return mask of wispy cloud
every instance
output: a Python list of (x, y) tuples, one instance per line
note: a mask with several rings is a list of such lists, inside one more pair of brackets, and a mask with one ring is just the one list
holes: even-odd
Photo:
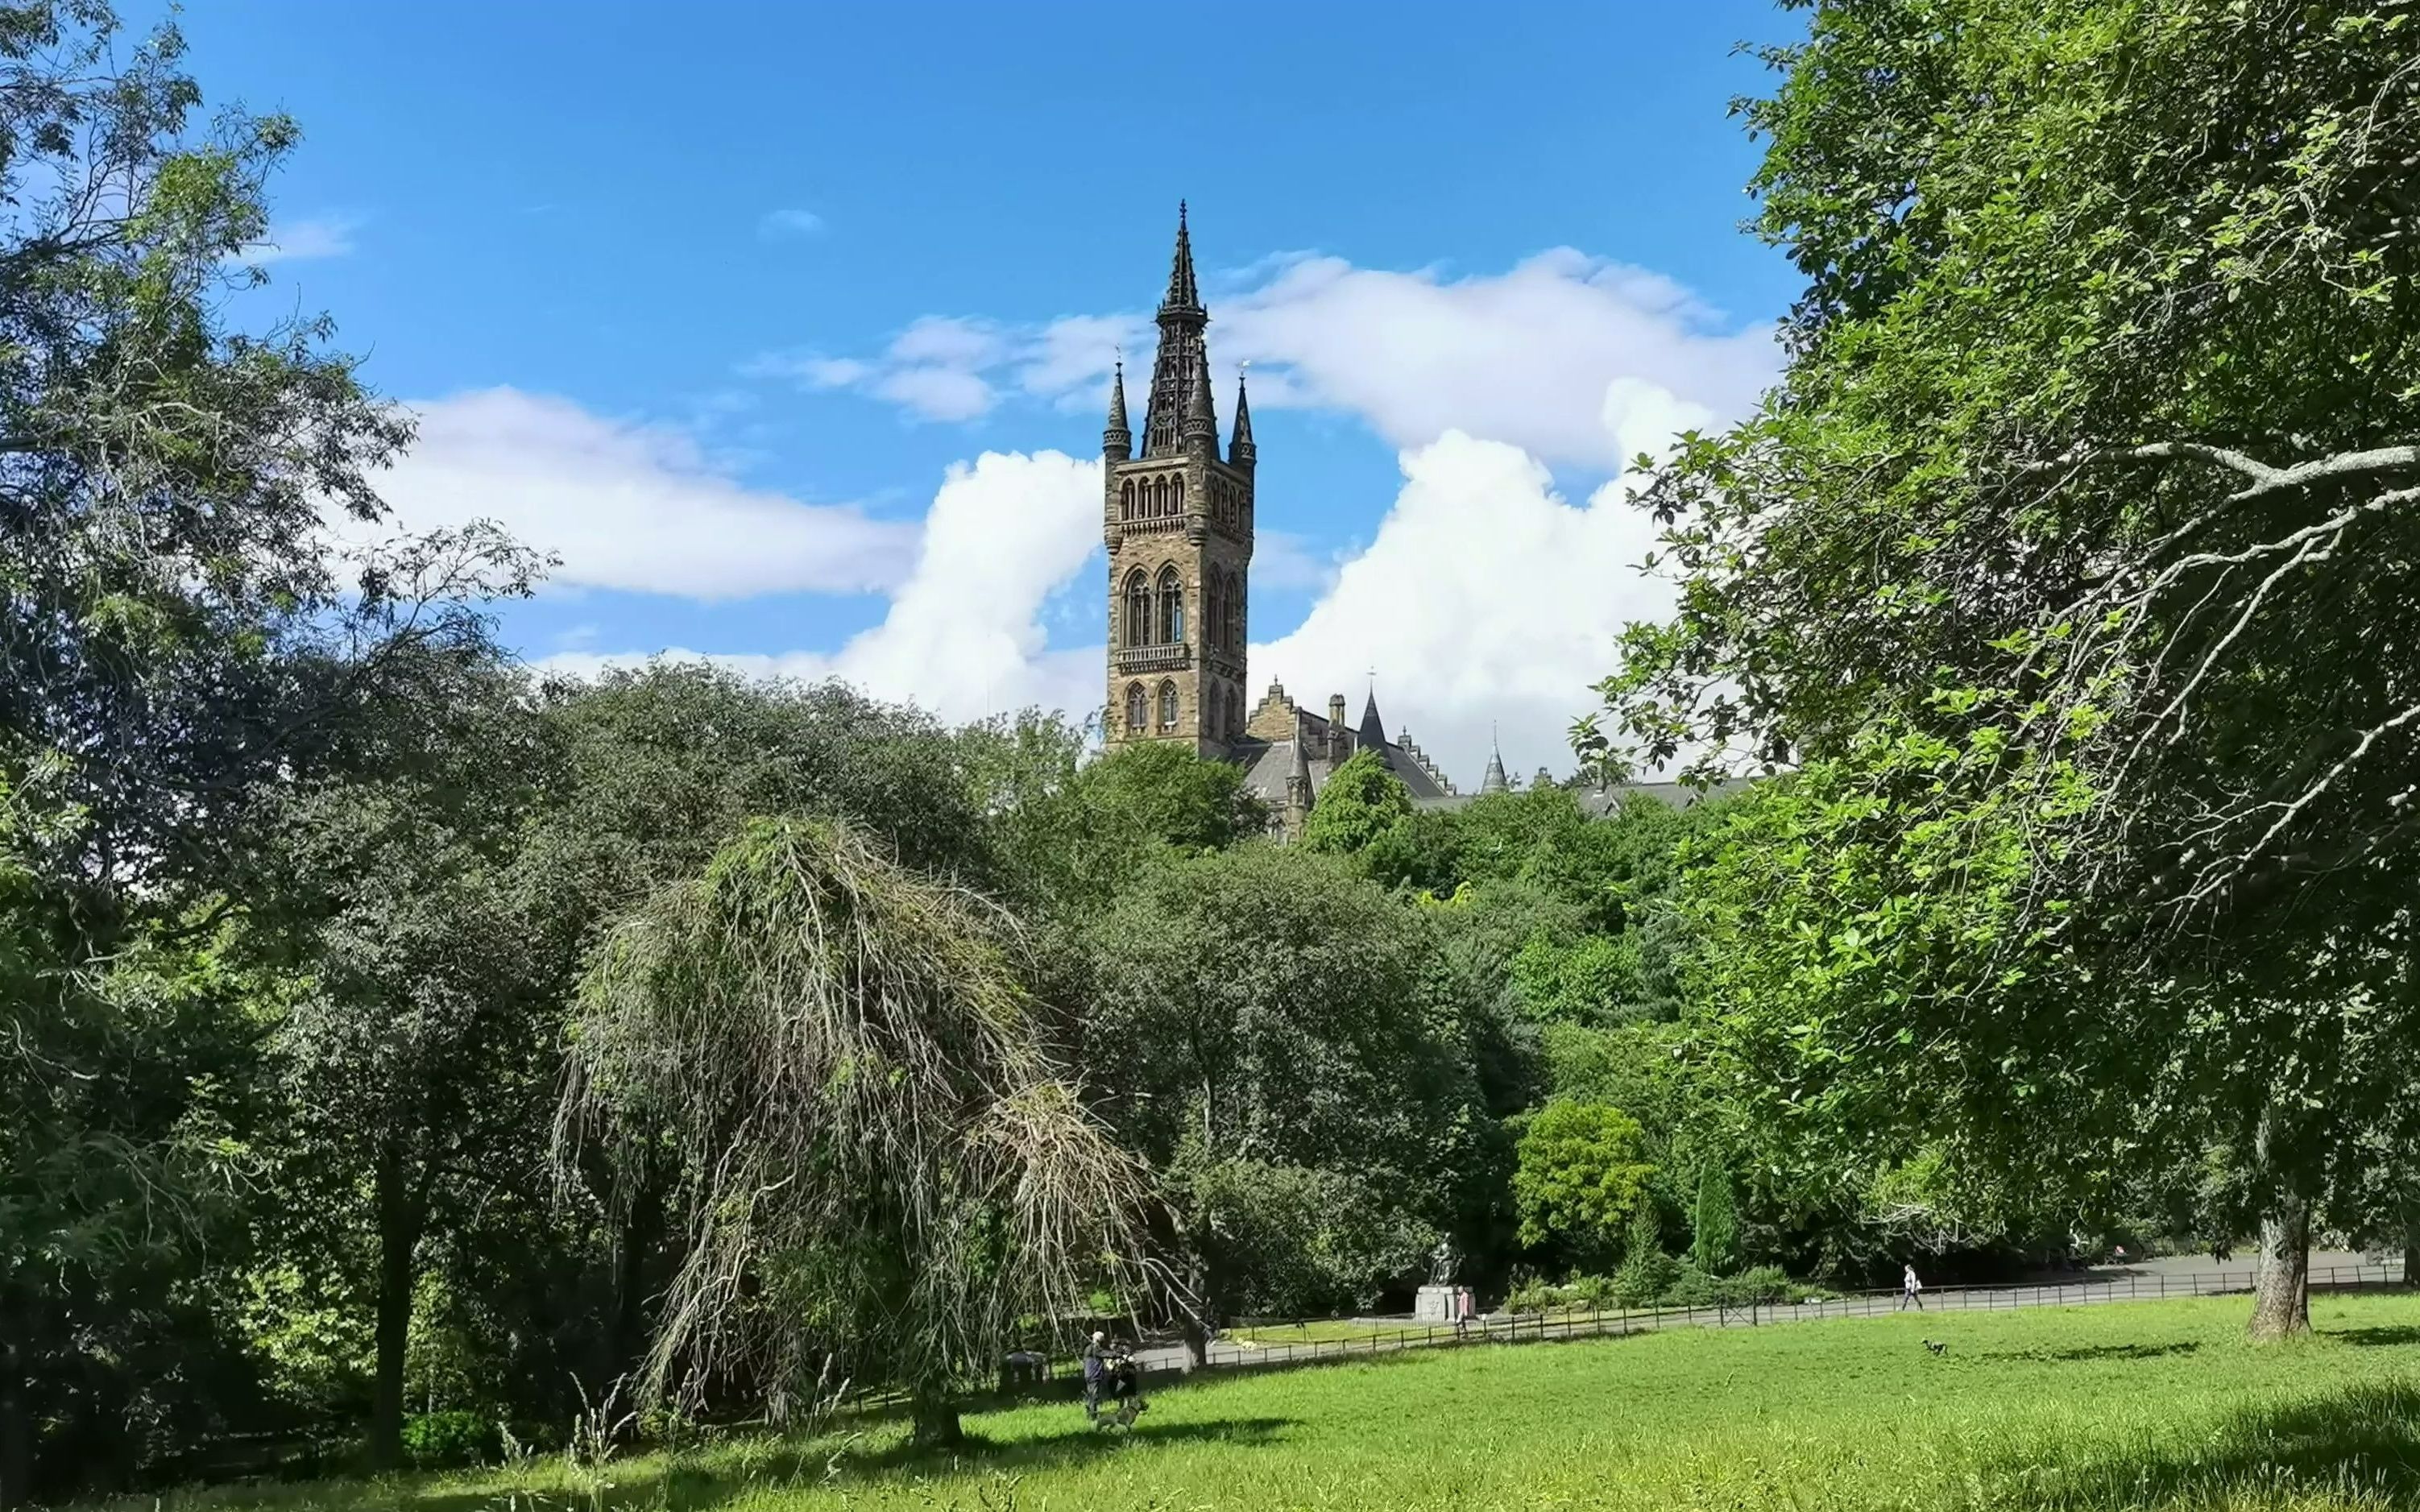
[(355, 251), (354, 234), (365, 223), (365, 217), (349, 214), (333, 214), (275, 224), (262, 242), (244, 248), (240, 260), (256, 264), (329, 258), (346, 255)]
[(921, 418), (950, 423), (980, 418), (995, 405), (998, 390), (983, 373), (1011, 360), (1013, 349), (999, 329), (990, 322), (926, 316), (897, 334), (878, 360), (835, 358), (810, 351), (767, 353), (742, 365), (743, 376), (791, 380), (814, 390), (856, 388), (898, 405)]
[[(1299, 255), (1257, 264), (1220, 298), (1212, 338), (1223, 410), (1235, 363), (1251, 361), (1255, 406), (1352, 412), (1397, 447), (1421, 447), (1450, 430), (1512, 442), (1547, 462), (1617, 471), (1640, 451), (1661, 451), (1676, 432), (1745, 412), (1773, 376), (1779, 355), (1770, 326), (1733, 324), (1666, 276), (1562, 248), (1541, 253), (1501, 272), (1451, 279), (1433, 270), (1404, 272), (1357, 268), (1338, 258)], [(1115, 355), (1147, 372), (1154, 329), (1140, 314), (1075, 315), (1036, 326), (930, 315), (907, 327), (878, 355), (814, 355), (759, 362), (752, 370), (822, 389), (847, 388), (889, 400), (927, 420), (970, 420), (985, 414), (1004, 395), (1022, 395), (1078, 411), (1097, 408)]]
[(799, 208), (787, 208), (773, 210), (765, 215), (759, 223), (759, 234), (768, 239), (787, 239), (813, 236), (824, 230), (826, 224), (822, 216), (814, 211)]
[(494, 519), (526, 544), (561, 558), (551, 584), (723, 601), (790, 592), (854, 593), (892, 591), (903, 580), (919, 547), (917, 526), (874, 518), (858, 505), (808, 502), (782, 492), (746, 486), (729, 471), (730, 454), (707, 452), (690, 428), (639, 424), (595, 414), (564, 398), (495, 388), (418, 404), (417, 441), (381, 481), (381, 491), (403, 528), (420, 531)]

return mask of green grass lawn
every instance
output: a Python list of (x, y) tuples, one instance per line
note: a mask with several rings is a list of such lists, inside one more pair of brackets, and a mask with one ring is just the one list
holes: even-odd
[(2313, 1309), (2321, 1335), (2303, 1344), (2257, 1350), (2242, 1341), (2245, 1298), (1865, 1319), (1539, 1345), (1486, 1346), (1219, 1379), (1157, 1393), (1136, 1432), (1122, 1438), (1088, 1433), (1075, 1406), (1025, 1407), (970, 1418), (985, 1445), (949, 1459), (902, 1454), (892, 1427), (806, 1446), (759, 1441), (610, 1466), (598, 1489), (551, 1462), (510, 1474), (196, 1493), (169, 1500), (163, 1512), (273, 1505), (287, 1512), (549, 1512), (554, 1508), (902, 1508), (1066, 1512), (1266, 1508), (1858, 1508), (2080, 1509), (2420, 1506), (2420, 1298), (2321, 1299)]

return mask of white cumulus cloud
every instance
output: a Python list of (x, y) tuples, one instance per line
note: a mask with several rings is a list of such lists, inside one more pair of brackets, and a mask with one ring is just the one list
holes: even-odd
[(1568, 770), (1567, 725), (1590, 705), (1590, 687), (1613, 670), (1613, 637), (1631, 620), (1663, 618), (1672, 607), (1669, 585), (1636, 570), (1653, 546), (1654, 526), (1609, 484), (1582, 504), (1563, 500), (1542, 463), (1518, 447), (1452, 432), (1401, 455), (1404, 484), (1367, 548), (1341, 565), (1332, 585), (1295, 630), (1249, 653), (1254, 697), (1276, 677), (1297, 702), (1323, 713), (1328, 694), (1343, 693), (1357, 720), (1374, 671), (1378, 703), (1391, 733), (1407, 729), (1464, 790), (1475, 789), (1487, 759), (1492, 729), (1500, 728), (1506, 761), (1517, 774), (1543, 764)]
[(562, 558), (550, 581), (562, 585), (664, 594), (711, 600), (788, 591), (864, 592), (891, 588), (902, 579), (918, 539), (913, 526), (873, 519), (852, 505), (814, 505), (740, 485), (716, 469), (686, 432), (608, 420), (563, 399), (502, 387), (416, 404), (419, 436), (380, 487), (402, 528), (414, 531), (458, 526), (482, 518), (499, 521), (525, 545)]
[[(1076, 577), (1098, 548), (1101, 503), (1100, 463), (1047, 451), (1036, 454), (991, 454), (950, 469), (929, 509), (911, 568), (893, 593), (887, 617), (837, 650), (704, 656), (680, 647), (661, 650), (667, 657), (714, 660), (756, 674), (811, 678), (840, 676), (883, 697), (914, 702), (954, 722), (1029, 706), (1057, 709), (1082, 719), (1102, 701), (1102, 651), (1049, 648), (1041, 617), (1046, 599)], [(644, 660), (647, 654), (570, 652), (547, 658), (544, 666), (574, 674)]]
[(1280, 380), (1254, 398), (1263, 408), (1300, 405), (1355, 412), (1398, 446), (1419, 446), (1454, 430), (1509, 442), (1550, 462), (1618, 470), (1640, 450), (1661, 451), (1675, 431), (1745, 411), (1774, 375), (1778, 356), (1768, 328), (1730, 331), (1677, 285), (1639, 270), (1561, 248), (1531, 258), (1502, 274), (1447, 281), (1435, 275), (1358, 269), (1333, 257), (1292, 262), (1263, 286), (1243, 292), (1221, 310), (1222, 357), (1246, 360)]

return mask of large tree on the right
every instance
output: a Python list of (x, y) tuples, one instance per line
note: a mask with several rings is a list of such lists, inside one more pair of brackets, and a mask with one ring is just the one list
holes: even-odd
[(1743, 752), (1794, 776), (1742, 812), (1696, 879), (1710, 1064), (1776, 1117), (1777, 1144), (1827, 1145), (1843, 1168), (1939, 1140), (1977, 1170), (2026, 1169), (2090, 1190), (2119, 1169), (2221, 1149), (2246, 1173), (2237, 1222), (2259, 1229), (2268, 1260), (2254, 1332), (2306, 1328), (2303, 1269), (2313, 1216), (2375, 1188), (2377, 1134), (2397, 1149), (2420, 1029), (2409, 962), (2420, 833), (2420, 11), (2399, 0), (1841, 0), (1807, 6), (1807, 39), (1772, 54), (1780, 86), (1741, 109), (1765, 143), (1759, 224), (1807, 280), (1782, 331), (1788, 368), (1758, 417), (1724, 438), (1688, 437), (1649, 487), (1683, 591), (1675, 621), (1632, 630), (1583, 752), (1735, 768)]

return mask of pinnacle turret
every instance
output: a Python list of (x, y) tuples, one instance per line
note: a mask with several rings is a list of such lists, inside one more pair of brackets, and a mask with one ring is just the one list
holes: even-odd
[(1104, 456), (1113, 461), (1125, 461), (1131, 457), (1133, 438), (1129, 424), (1123, 381), (1123, 364), (1121, 359), (1114, 367), (1112, 388), (1103, 439)]
[(1481, 795), (1500, 794), (1509, 791), (1509, 781), (1501, 758), (1500, 748), (1492, 736), (1491, 741), (1491, 756), (1484, 772), (1481, 791)]
[(1217, 455), (1217, 427), (1210, 389), (1210, 379), (1205, 362), (1194, 374), (1182, 435), (1187, 448), (1204, 448), (1215, 460)]
[(1250, 471), (1256, 463), (1256, 450), (1251, 430), (1245, 378), (1239, 374), (1235, 420), (1229, 454), (1230, 463), (1240, 469)]

